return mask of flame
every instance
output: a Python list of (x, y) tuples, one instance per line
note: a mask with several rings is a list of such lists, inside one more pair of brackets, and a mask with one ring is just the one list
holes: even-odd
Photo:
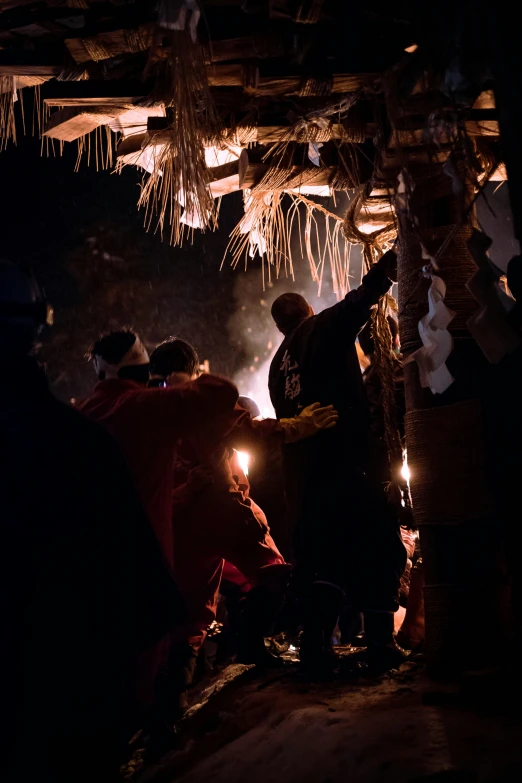
[(237, 456), (239, 465), (245, 476), (248, 476), (250, 460), (250, 455), (246, 452), (236, 451)]
[(409, 484), (411, 475), (407, 460), (407, 452), (405, 449), (403, 456), (403, 463), (401, 471), (402, 478)]

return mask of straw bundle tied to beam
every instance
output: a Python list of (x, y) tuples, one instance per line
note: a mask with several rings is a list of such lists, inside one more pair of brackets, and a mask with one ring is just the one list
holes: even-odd
[(154, 170), (144, 178), (138, 206), (145, 208), (145, 221), (147, 228), (151, 226), (153, 215), (157, 215), (157, 228), (163, 236), (166, 225), (170, 225), (169, 239), (172, 244), (181, 244), (187, 228), (216, 229), (218, 210), (209, 187), (210, 175), (205, 159), (204, 145), (219, 144), (222, 136), (222, 130), (210, 91), (200, 48), (193, 40), (188, 30), (176, 30), (171, 33), (171, 58), (165, 63), (159, 63), (158, 92), (162, 97), (166, 96), (165, 104), (169, 127), (168, 140), (154, 156)]
[(325, 269), (328, 264), (332, 275), (334, 292), (338, 298), (344, 297), (349, 288), (350, 246), (343, 239), (341, 234), (342, 218), (306, 198), (302, 194), (280, 191), (262, 191), (257, 188), (245, 194), (245, 214), (231, 234), (231, 238), (226, 253), (231, 253), (231, 264), (234, 268), (243, 260), (246, 266), (249, 255), (252, 259), (258, 252), (262, 260), (263, 286), (271, 280), (273, 273), (277, 278), (282, 271), (293, 278), (292, 232), (295, 224), (298, 230), (300, 255), (307, 258), (312, 276), (320, 291)]
[[(349, 206), (343, 222), (343, 234), (348, 242), (362, 245), (364, 258), (367, 268), (378, 259), (386, 245), (391, 243), (397, 235), (397, 228), (394, 210), (390, 197), (374, 198), (367, 198), (368, 187), (362, 184)], [(372, 232), (365, 232), (360, 229), (371, 217), (372, 209), (382, 212), (384, 219), (384, 225)]]
[(27, 130), (25, 121), (24, 96), (32, 96), (34, 106), (30, 131), (34, 135), (40, 135), (43, 123), (42, 104), (40, 88), (41, 84), (48, 80), (43, 78), (20, 77), (14, 76), (0, 76), (0, 151), (6, 148), (9, 141), (16, 143), (17, 137), (17, 120), (24, 134)]
[(17, 90), (15, 77), (7, 76), (2, 76), (0, 79), (0, 150), (5, 148), (9, 140), (16, 141), (16, 127), (14, 109), (14, 104), (17, 99)]

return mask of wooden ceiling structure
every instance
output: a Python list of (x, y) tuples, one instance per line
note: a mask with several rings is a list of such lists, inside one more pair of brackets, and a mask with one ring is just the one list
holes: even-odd
[[(217, 225), (210, 206), (197, 204), (199, 185), (175, 168), (183, 158), (174, 161), (174, 192), (166, 195), (165, 156), (177, 157), (174, 114), (184, 126), (186, 102), (178, 89), (179, 74), (190, 84), (190, 68), (202, 72), (194, 89), (195, 128), (187, 129), (204, 148), (205, 186), (213, 200), (242, 189), (248, 203), (261, 199), (266, 207), (258, 222), (252, 213), (238, 233), (251, 235), (243, 249), (266, 253), (266, 213), (283, 194), (306, 201), (308, 211), (314, 212), (307, 199), (365, 188), (362, 208), (354, 217), (357, 230), (374, 235), (393, 222), (393, 209), (382, 204), (394, 190), (401, 169), (445, 161), (464, 136), (488, 158), (487, 177), (506, 178), (497, 150), (498, 125), (493, 95), (486, 82), (464, 102), (456, 102), (419, 56), (416, 25), (407, 15), (387, 10), (383, 2), (356, 8), (346, 0), (59, 0), (0, 0), (0, 87), (2, 94), (1, 130), (4, 140), (14, 132), (13, 118), (20, 89), (33, 88), (38, 96), (42, 138), (62, 143), (78, 142), (85, 151), (89, 137), (104, 128), (116, 142), (116, 166), (135, 165), (157, 180), (148, 189), (161, 222), (173, 218), (165, 215), (165, 198), (178, 201), (177, 227), (204, 228)], [(211, 101), (219, 130), (205, 131), (203, 118)], [(180, 35), (189, 41), (189, 61), (181, 64)], [(170, 234), (173, 241), (180, 241), (183, 229)], [(339, 268), (335, 287), (344, 291)]]

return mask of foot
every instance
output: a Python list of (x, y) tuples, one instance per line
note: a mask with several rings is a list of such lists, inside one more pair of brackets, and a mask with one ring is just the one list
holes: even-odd
[(380, 674), (397, 668), (408, 659), (410, 653), (402, 649), (396, 642), (385, 645), (370, 645), (367, 649), (367, 659), (369, 668), (372, 673)]
[(236, 657), (236, 662), (247, 665), (254, 665), (261, 670), (267, 670), (281, 668), (285, 665), (284, 660), (278, 656), (271, 653), (263, 644), (263, 648), (257, 647), (240, 647), (239, 651)]
[(300, 671), (306, 679), (314, 681), (332, 680), (338, 672), (338, 660), (336, 655), (330, 642), (325, 643), (323, 634), (317, 634), (312, 637), (304, 631), (301, 639), (300, 656)]
[(155, 763), (168, 753), (175, 749), (177, 744), (177, 737), (175, 728), (166, 721), (157, 722), (151, 727), (144, 751), (144, 757), (148, 763)]
[(420, 637), (416, 639), (414, 636), (411, 636), (401, 630), (397, 632), (396, 638), (398, 645), (405, 650), (411, 651), (412, 653), (421, 652), (424, 642), (424, 638)]

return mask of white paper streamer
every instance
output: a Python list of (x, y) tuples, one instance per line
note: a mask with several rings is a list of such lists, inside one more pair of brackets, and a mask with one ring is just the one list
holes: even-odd
[(419, 367), (420, 383), (423, 388), (430, 388), (433, 394), (442, 393), (452, 384), (454, 380), (445, 363), (453, 347), (453, 338), (446, 328), (455, 316), (455, 312), (449, 309), (444, 303), (446, 288), (444, 281), (440, 277), (431, 274), (431, 287), (428, 292), (429, 311), (419, 322), (419, 333), (423, 346), (408, 357), (404, 363), (416, 361)]
[(201, 13), (197, 0), (162, 0), (158, 9), (158, 23), (161, 28), (169, 30), (182, 30), (189, 29), (192, 40), (195, 44), (197, 37), (197, 27)]

